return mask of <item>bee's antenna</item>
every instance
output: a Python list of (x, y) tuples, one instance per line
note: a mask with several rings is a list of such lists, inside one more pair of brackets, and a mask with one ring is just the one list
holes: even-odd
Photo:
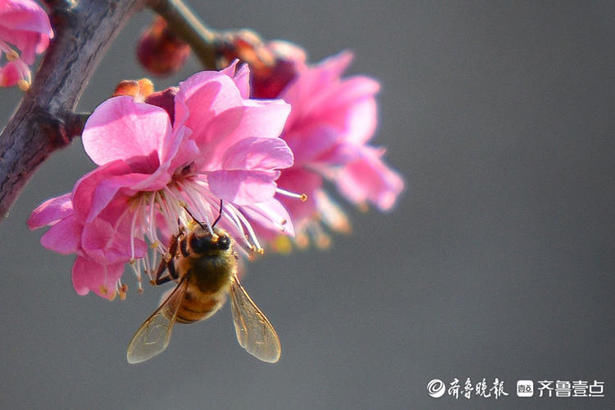
[(215, 220), (212, 225), (212, 229), (218, 223), (221, 218), (223, 210), (223, 199), (220, 199), (220, 205), (219, 214), (217, 218)]
[(184, 206), (184, 210), (190, 215), (193, 220), (205, 230), (209, 229), (207, 227), (207, 226), (202, 223), (194, 217), (194, 216), (189, 210), (186, 206)]

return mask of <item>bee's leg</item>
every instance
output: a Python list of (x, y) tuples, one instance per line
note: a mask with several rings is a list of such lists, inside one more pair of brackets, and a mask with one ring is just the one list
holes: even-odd
[(170, 242), (169, 249), (167, 254), (166, 261), (167, 262), (177, 254), (178, 243), (181, 237), (183, 237), (183, 232), (180, 231), (177, 235), (173, 235)]
[[(159, 285), (167, 282), (173, 279), (177, 279), (174, 267), (174, 262), (173, 258), (177, 253), (178, 243), (181, 237), (183, 237), (183, 231), (180, 227), (180, 232), (176, 235), (172, 235), (169, 247), (169, 251), (163, 258), (155, 271), (154, 278), (151, 283), (155, 285)], [(166, 270), (169, 274), (163, 277)]]
[(169, 276), (164, 276), (166, 277), (156, 279), (151, 281), (152, 284), (155, 285), (160, 285), (168, 282), (172, 280), (173, 279)]
[(167, 282), (171, 280), (171, 278), (169, 274), (168, 274), (164, 276), (163, 275), (166, 271), (169, 265), (171, 265), (173, 262), (172, 258), (171, 261), (166, 261), (164, 258), (160, 263), (154, 275), (155, 279), (154, 279), (149, 282), (153, 285), (159, 285)]
[(174, 280), (179, 278), (179, 276), (176, 271), (174, 261), (172, 260), (167, 264), (167, 268), (170, 278), (174, 279)]
[(189, 255), (187, 248), (187, 237), (185, 236), (179, 241), (179, 245), (181, 253), (184, 257), (188, 257)]
[[(179, 278), (179, 276), (176, 271), (174, 261), (172, 258), (171, 260), (164, 265), (165, 260), (161, 262), (161, 267), (159, 267), (159, 272), (157, 272), (156, 279), (152, 281), (152, 284), (159, 285), (163, 284), (172, 280), (175, 280)], [(163, 276), (161, 275), (165, 270), (166, 267), (167, 275)]]

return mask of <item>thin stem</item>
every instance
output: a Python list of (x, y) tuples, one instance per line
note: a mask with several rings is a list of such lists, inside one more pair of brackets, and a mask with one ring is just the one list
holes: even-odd
[(207, 28), (200, 20), (185, 4), (182, 0), (150, 0), (148, 4), (155, 12), (164, 17), (173, 33), (189, 44), (205, 68), (212, 69), (216, 69), (216, 60), (215, 45), (218, 35), (213, 31)]

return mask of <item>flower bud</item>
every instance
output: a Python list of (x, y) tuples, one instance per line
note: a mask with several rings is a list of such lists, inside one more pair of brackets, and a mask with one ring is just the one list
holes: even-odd
[(148, 96), (154, 92), (154, 85), (150, 79), (143, 78), (139, 80), (124, 80), (119, 83), (116, 87), (112, 96), (114, 97), (119, 96), (130, 96), (134, 98), (136, 102), (143, 102)]
[(142, 34), (137, 46), (137, 56), (140, 63), (151, 73), (162, 76), (169, 75), (179, 70), (184, 64), (190, 53), (190, 46), (177, 37), (168, 27), (167, 23), (162, 17), (157, 17), (149, 28)]
[(217, 63), (220, 68), (226, 66), (232, 61), (237, 58), (249, 65), (251, 75), (252, 97), (264, 99), (277, 98), (281, 92), (296, 76), (299, 70), (305, 64), (305, 54), (301, 48), (290, 43), (280, 41), (276, 41), (265, 44), (256, 33), (248, 30), (242, 30), (237, 32), (225, 33), (217, 47), (218, 59)]

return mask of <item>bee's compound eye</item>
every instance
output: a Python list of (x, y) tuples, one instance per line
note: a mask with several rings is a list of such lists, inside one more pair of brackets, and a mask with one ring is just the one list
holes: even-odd
[(220, 236), (217, 243), (218, 243), (218, 248), (224, 250), (225, 250), (229, 249), (231, 242), (229, 237), (225, 235), (221, 236)]

